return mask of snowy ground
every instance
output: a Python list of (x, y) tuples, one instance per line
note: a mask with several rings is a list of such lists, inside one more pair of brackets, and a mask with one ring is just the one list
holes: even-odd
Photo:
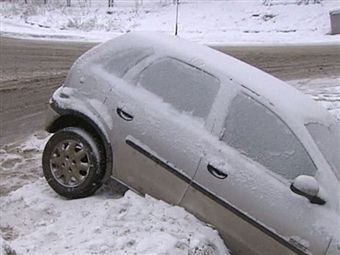
[(1, 215), (0, 225), (2, 248), (2, 254), (6, 254), (5, 250), (13, 249), (19, 254), (149, 254), (188, 254), (193, 255), (214, 254), (218, 255), (229, 254), (223, 242), (216, 231), (201, 222), (181, 208), (176, 206), (172, 206), (147, 196), (143, 198), (129, 190), (123, 197), (111, 193), (108, 185), (103, 188), (93, 196), (85, 199), (71, 200), (64, 199), (53, 192), (42, 177), (40, 163), (41, 151), (47, 139), (46, 134), (38, 133), (21, 144), (3, 146), (0, 153), (1, 185), (0, 211)]
[[(149, 197), (143, 198), (129, 191), (122, 197), (113, 194), (107, 185), (92, 197), (78, 200), (66, 200), (56, 195), (43, 180), (40, 161), (42, 149), (47, 139), (46, 133), (38, 132), (24, 142), (6, 145), (0, 148), (0, 231), (1, 254), (6, 254), (13, 250), (20, 254), (160, 254), (220, 255), (228, 252), (217, 232), (181, 208), (167, 204)], [(196, 3), (183, 0), (180, 9), (180, 36), (201, 42), (246, 43), (309, 43), (324, 42), (339, 43), (340, 37), (328, 35), (329, 29), (329, 11), (340, 7), (338, 0), (324, 0), (323, 4), (309, 5), (299, 5), (291, 4), (293, 0), (273, 0), (273, 6), (262, 6), (262, 0), (226, 1), (216, 1), (209, 3), (203, 0)], [(88, 6), (65, 8), (57, 8), (53, 5), (33, 7), (4, 2), (0, 2), (0, 34), (21, 37), (102, 41), (125, 32), (135, 30), (153, 30), (173, 33), (175, 7), (171, 5), (162, 5), (158, 4), (147, 4), (138, 8), (120, 5), (110, 10), (111, 14), (107, 14), (108, 8)], [(323, 105), (340, 121), (340, 81), (338, 77), (330, 80), (302, 80), (288, 81), (293, 85)]]
[[(122, 197), (112, 193), (108, 185), (103, 188), (92, 197), (76, 200), (67, 200), (55, 194), (49, 187), (43, 178), (40, 161), (43, 147), (48, 137), (45, 132), (39, 132), (21, 143), (5, 145), (0, 150), (0, 239), (3, 255), (14, 249), (19, 254), (143, 254), (216, 255), (229, 254), (218, 234), (212, 227), (206, 225), (181, 208), (164, 203), (147, 196), (143, 198), (129, 191)], [(297, 80), (288, 82), (309, 95), (325, 107), (340, 121), (340, 86), (333, 80)]]
[(286, 81), (290, 84), (306, 94), (310, 95), (312, 98), (324, 107), (340, 122), (340, 77), (335, 77), (327, 79), (308, 79), (296, 80)]
[[(224, 1), (182, 0), (179, 9), (179, 35), (190, 40), (202, 42), (220, 42), (232, 44), (239, 43), (297, 43), (340, 42), (340, 35), (329, 35), (330, 29), (329, 11), (340, 8), (339, 0), (323, 0), (321, 4), (297, 5), (297, 0), (272, 0), (272, 5), (268, 6), (263, 5), (263, 0), (230, 0)], [(85, 4), (79, 5), (85, 1), (73, 2), (73, 6), (68, 8), (57, 3), (64, 1), (56, 0), (47, 5), (32, 6), (31, 4), (0, 2), (1, 25), (0, 34), (19, 37), (86, 40), (97, 41), (103, 41), (129, 31), (137, 30), (160, 31), (173, 34), (175, 18), (175, 6), (171, 4), (159, 4), (166, 2), (173, 2), (164, 0), (144, 1), (143, 5), (136, 6), (134, 0), (124, 1), (116, 1), (116, 7), (108, 9), (106, 5), (106, 1), (89, 1)]]

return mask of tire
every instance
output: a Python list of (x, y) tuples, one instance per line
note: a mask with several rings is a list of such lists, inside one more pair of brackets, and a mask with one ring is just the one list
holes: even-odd
[(79, 128), (73, 127), (69, 127), (57, 131), (50, 139), (47, 143), (43, 152), (42, 162), (44, 177), (55, 192), (67, 198), (73, 199), (86, 197), (91, 195), (97, 191), (102, 185), (103, 178), (105, 174), (104, 164), (101, 164), (105, 158), (104, 151), (101, 144), (97, 142), (85, 131)]

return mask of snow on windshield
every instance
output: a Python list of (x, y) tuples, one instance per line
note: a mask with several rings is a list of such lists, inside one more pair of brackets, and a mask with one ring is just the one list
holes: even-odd
[(229, 114), (225, 124), (225, 130), (223, 139), (226, 143), (235, 148), (245, 155), (285, 178), (291, 180), (300, 175), (309, 175), (314, 176), (316, 169), (308, 154), (297, 138), (290, 130), (283, 121), (278, 118), (274, 113), (247, 95), (239, 94), (233, 101), (229, 110)]
[(144, 70), (139, 78), (138, 84), (140, 85), (149, 91), (161, 97), (166, 102), (172, 105), (180, 111), (191, 113), (195, 116), (206, 118), (209, 113), (220, 86), (220, 81), (213, 76), (199, 69), (172, 58), (165, 58), (156, 62)]

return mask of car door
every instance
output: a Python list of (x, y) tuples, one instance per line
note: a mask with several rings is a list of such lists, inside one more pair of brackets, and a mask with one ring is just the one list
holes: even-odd
[(180, 61), (169, 58), (161, 59), (150, 59), (138, 65), (127, 76), (130, 83), (119, 87), (119, 95), (120, 100), (118, 104), (112, 102), (112, 109), (115, 113), (115, 124), (118, 130), (115, 134), (119, 139), (113, 138), (116, 142), (113, 146), (116, 155), (114, 159), (115, 165), (114, 177), (141, 193), (146, 193), (176, 205), (182, 198), (198, 166), (202, 151), (201, 143), (199, 138), (204, 133), (209, 133), (205, 123), (219, 89), (219, 80), (201, 70)]
[(226, 242), (235, 254), (247, 255), (252, 254), (262, 255), (281, 254), (324, 254), (331, 238), (327, 235), (327, 227), (333, 223), (325, 216), (329, 215), (329, 208), (325, 205), (313, 204), (307, 199), (294, 193), (290, 189), (290, 184), (292, 179), (302, 174), (315, 176), (316, 168), (305, 149), (285, 123), (266, 107), (248, 95), (242, 92), (235, 97), (228, 108), (228, 114), (219, 133), (219, 137), (212, 135), (210, 140), (204, 145), (205, 151), (196, 175), (181, 204), (205, 220), (216, 226)]

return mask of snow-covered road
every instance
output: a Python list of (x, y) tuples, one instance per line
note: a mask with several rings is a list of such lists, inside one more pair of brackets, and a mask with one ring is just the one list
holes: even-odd
[[(43, 113), (51, 93), (63, 80), (70, 66), (77, 57), (94, 45), (76, 42), (62, 42), (17, 40), (0, 37), (1, 42), (0, 77), (0, 96), (1, 100), (0, 125), (0, 254), (12, 255), (16, 254), (134, 254), (225, 255), (230, 254), (216, 231), (179, 207), (170, 205), (147, 196), (143, 198), (129, 191), (123, 197), (113, 193), (109, 185), (105, 185), (92, 197), (76, 200), (67, 200), (55, 194), (42, 177), (41, 152), (49, 135), (42, 131)], [(339, 76), (340, 64), (339, 35), (329, 36), (329, 11), (340, 6), (336, 0), (324, 0), (322, 4), (310, 5), (297, 5), (295, 0), (273, 0), (273, 6), (263, 6), (262, 0), (246, 1), (233, 0), (195, 3), (183, 0), (180, 9), (180, 36), (202, 42), (223, 42), (221, 50), (281, 78), (311, 97), (323, 106), (340, 121), (340, 83)], [(139, 12), (117, 6), (109, 12), (105, 5), (95, 8), (89, 6), (66, 8), (59, 8), (56, 1), (49, 1), (49, 5), (33, 6), (8, 2), (0, 3), (1, 26), (0, 34), (23, 38), (34, 38), (101, 41), (131, 30), (155, 30), (173, 34), (175, 5), (140, 6)], [(22, 137), (26, 137), (23, 141), (6, 144)], [(254, 46), (239, 46), (240, 42)], [(272, 46), (273, 42), (285, 47)], [(227, 41), (230, 47), (224, 46)]]

